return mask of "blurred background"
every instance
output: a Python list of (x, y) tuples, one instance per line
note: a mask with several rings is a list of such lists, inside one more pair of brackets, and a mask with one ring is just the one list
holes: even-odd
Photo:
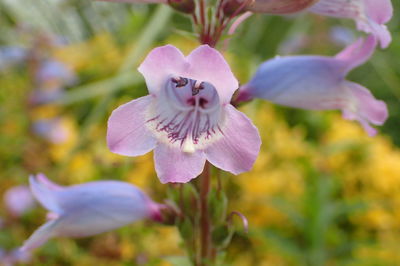
[[(118, 105), (147, 94), (143, 78), (135, 69), (153, 47), (170, 43), (187, 53), (199, 44), (192, 33), (189, 19), (166, 6), (117, 4), (82, 0), (0, 0), (0, 258), (4, 258), (24, 241), (45, 219), (46, 211), (35, 203), (27, 188), (29, 174), (41, 172), (56, 182), (65, 185), (103, 179), (124, 180), (137, 185), (160, 202), (166, 196), (165, 187), (159, 183), (154, 171), (152, 153), (134, 159), (113, 154), (107, 149), (105, 139), (107, 118)], [(240, 226), (226, 255), (227, 265), (400, 265), (400, 103), (400, 11), (399, 1), (393, 1), (396, 14), (388, 25), (393, 35), (393, 42), (387, 50), (377, 50), (369, 62), (353, 71), (348, 78), (369, 88), (375, 96), (388, 104), (390, 116), (375, 138), (369, 138), (357, 123), (343, 120), (338, 111), (324, 112), (306, 111), (282, 107), (263, 101), (255, 101), (241, 108), (259, 128), (263, 141), (262, 150), (252, 172), (237, 176), (222, 174), (223, 184), (230, 198), (229, 208), (244, 213), (250, 222), (250, 234), (241, 233)], [(362, 35), (354, 30), (354, 21), (334, 19), (308, 14), (285, 17), (255, 15), (240, 27), (224, 54), (241, 83), (247, 82), (260, 63), (277, 55), (310, 54), (333, 55)], [(90, 238), (52, 240), (39, 249), (29, 261), (31, 265), (170, 265), (185, 253), (176, 228), (144, 222), (139, 222), (115, 231)]]

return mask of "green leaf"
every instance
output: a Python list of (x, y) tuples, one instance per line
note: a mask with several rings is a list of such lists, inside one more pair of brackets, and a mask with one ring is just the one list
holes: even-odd
[(163, 259), (175, 266), (193, 266), (193, 265), (187, 257), (179, 256), (168, 256), (170, 257), (166, 257)]

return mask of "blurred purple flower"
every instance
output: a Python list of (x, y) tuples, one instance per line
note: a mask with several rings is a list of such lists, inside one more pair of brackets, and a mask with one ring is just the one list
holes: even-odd
[(100, 181), (66, 187), (63, 187), (51, 182), (42, 174), (30, 177), (30, 184), (32, 192), (35, 197), (49, 212), (48, 217), (49, 221), (36, 230), (20, 249), (21, 252), (27, 252), (42, 245), (49, 239), (53, 237), (84, 237), (98, 234), (118, 228), (144, 218), (150, 218), (154, 220), (161, 220), (160, 211), (161, 205), (155, 203), (144, 193), (134, 186), (128, 183), (117, 181)]
[(31, 103), (36, 104), (41, 104), (51, 102), (56, 100), (62, 97), (64, 93), (65, 86), (69, 86), (73, 84), (78, 80), (74, 72), (63, 63), (52, 59), (53, 60), (46, 60), (40, 63), (39, 69), (36, 73), (36, 79), (38, 88), (32, 92), (30, 99)]
[(349, 18), (355, 20), (358, 29), (367, 33), (370, 33), (376, 36), (380, 42), (381, 48), (385, 48), (391, 43), (391, 36), (385, 24), (391, 19), (393, 12), (393, 8), (390, 0), (320, 0), (308, 10), (310, 11), (319, 14), (327, 16)]
[(15, 64), (19, 63), (25, 59), (27, 54), (27, 50), (24, 48), (17, 46), (1, 46), (0, 49), (0, 71)]
[(31, 256), (32, 255), (28, 252), (25, 252), (18, 249), (13, 250), (9, 252), (0, 249), (0, 265), (5, 266), (10, 266), (22, 263), (26, 263), (30, 260)]
[(374, 36), (370, 36), (366, 39), (361, 39), (346, 48), (334, 57), (312, 56), (292, 56), (275, 58), (263, 63), (249, 83), (242, 86), (237, 101), (243, 101), (255, 98), (262, 98), (278, 104), (305, 109), (322, 110), (341, 109), (345, 119), (358, 120), (371, 137), (377, 131), (369, 124), (382, 125), (387, 118), (387, 109), (384, 101), (376, 100), (367, 89), (356, 83), (345, 80), (347, 73), (356, 67), (364, 63), (372, 54), (376, 45), (376, 40)]
[(16, 186), (7, 190), (4, 195), (4, 202), (6, 207), (12, 215), (18, 217), (22, 215), (29, 210), (34, 207), (35, 203), (32, 193), (30, 191), (28, 186)]
[(283, 55), (294, 54), (298, 52), (305, 47), (306, 47), (307, 43), (309, 42), (308, 37), (305, 33), (299, 33), (291, 35), (279, 45), (278, 50), (279, 54)]
[(56, 80), (60, 82), (65, 85), (69, 85), (75, 82), (76, 78), (75, 74), (63, 63), (55, 60), (48, 60), (41, 62), (40, 67), (37, 73), (36, 74), (36, 78), (38, 83), (45, 83), (49, 81)]
[(150, 95), (139, 98), (121, 106), (112, 112), (108, 122), (107, 142), (111, 151), (125, 156), (136, 156), (144, 154), (154, 149), (154, 156), (156, 172), (162, 183), (173, 182), (183, 183), (189, 181), (197, 176), (202, 172), (206, 159), (219, 168), (236, 174), (250, 170), (258, 154), (261, 142), (258, 131), (248, 118), (229, 104), (233, 93), (238, 88), (238, 83), (222, 55), (216, 50), (205, 45), (199, 47), (186, 57), (174, 46), (168, 45), (151, 51), (139, 68), (145, 79)]
[(336, 26), (331, 28), (330, 33), (331, 40), (336, 44), (340, 46), (347, 46), (356, 41), (356, 39), (354, 33), (349, 29), (345, 27), (340, 26)]
[(63, 124), (61, 119), (59, 118), (54, 118), (50, 119), (41, 119), (34, 121), (33, 126), (33, 132), (43, 138), (55, 144), (61, 144), (67, 141), (68, 137), (69, 137), (69, 133), (67, 129)]
[(41, 104), (50, 103), (59, 99), (64, 95), (64, 88), (59, 86), (53, 86), (55, 87), (47, 88), (41, 88), (33, 91), (31, 96), (30, 99), (30, 103), (33, 104)]

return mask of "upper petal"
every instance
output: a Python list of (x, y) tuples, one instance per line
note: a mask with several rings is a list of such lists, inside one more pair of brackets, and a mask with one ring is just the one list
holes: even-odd
[(216, 89), (218, 93), (220, 100), (223, 104), (229, 103), (232, 96), (234, 92), (238, 87), (238, 82), (224, 58), (217, 50), (212, 48), (207, 45), (202, 45), (197, 48), (191, 52), (187, 58), (188, 62), (190, 63), (190, 67), (187, 71), (189, 77), (201, 81), (205, 81), (211, 83)]
[(151, 94), (157, 94), (160, 89), (164, 86), (168, 78), (172, 76), (180, 76), (183, 74), (184, 70), (188, 68), (188, 63), (183, 55), (180, 50), (175, 47), (171, 45), (165, 45), (167, 46), (158, 47), (154, 49), (150, 52), (142, 63), (139, 67), (138, 70), (145, 78), (148, 89)]
[(42, 173), (39, 178), (38, 176), (30, 176), (29, 180), (30, 182), (30, 186), (32, 193), (37, 200), (48, 210), (58, 214), (62, 213), (62, 210), (59, 205), (57, 201), (57, 193), (58, 189), (54, 189), (53, 186), (49, 185), (51, 183), (47, 179)]
[(232, 106), (232, 105), (228, 105), (225, 107), (226, 115), (226, 126), (222, 129), (224, 137), (222, 138), (211, 145), (205, 150), (206, 157), (212, 164), (226, 171), (228, 171), (234, 174), (238, 174), (247, 171), (251, 169), (258, 155), (260, 149), (261, 141), (257, 128), (252, 123), (244, 114), (238, 111)]
[(110, 150), (115, 153), (128, 156), (135, 156), (142, 155), (152, 150), (156, 146), (156, 141), (146, 127), (146, 117), (145, 113), (152, 100), (153, 96), (149, 95), (132, 101), (120, 106), (113, 111), (108, 121), (107, 139), (107, 143)]
[(366, 62), (371, 57), (375, 50), (377, 43), (375, 36), (371, 35), (366, 38), (361, 38), (352, 44), (347, 47), (334, 57), (339, 60), (342, 60), (347, 63), (346, 72)]
[(203, 170), (205, 162), (205, 157), (202, 151), (198, 151), (191, 153), (182, 152), (182, 150), (175, 147), (171, 147), (167, 144), (160, 144), (155, 148), (154, 154), (155, 166), (156, 171), (161, 183), (186, 183), (201, 174)]
[(366, 11), (369, 17), (377, 23), (379, 24), (383, 24), (388, 22), (392, 17), (393, 13), (393, 7), (391, 1), (392, 0), (364, 0), (365, 4)]

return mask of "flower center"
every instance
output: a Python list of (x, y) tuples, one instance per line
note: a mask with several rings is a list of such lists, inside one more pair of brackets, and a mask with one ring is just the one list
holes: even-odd
[(171, 77), (166, 83), (149, 108), (147, 114), (147, 122), (146, 124), (159, 140), (170, 145), (181, 148), (183, 152), (192, 153), (198, 149), (202, 149), (223, 135), (222, 131), (223, 119), (222, 107), (219, 100), (218, 94), (215, 88), (212, 84), (182, 77)]

